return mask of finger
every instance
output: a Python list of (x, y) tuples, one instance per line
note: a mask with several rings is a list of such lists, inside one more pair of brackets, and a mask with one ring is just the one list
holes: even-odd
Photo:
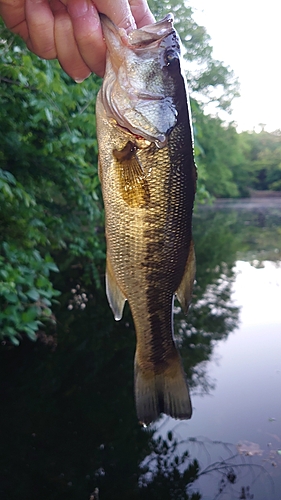
[(9, 0), (2, 0), (0, 4), (0, 15), (3, 19), (6, 27), (15, 33), (20, 35), (25, 41), (29, 38), (27, 26), (25, 20), (25, 12), (24, 3), (20, 0), (16, 0), (12, 2)]
[(115, 24), (119, 27), (123, 28), (127, 30), (133, 29), (137, 27), (141, 27), (147, 24), (155, 22), (154, 18), (149, 8), (146, 0), (122, 0), (118, 2), (115, 0), (107, 0), (106, 2), (103, 0), (94, 0), (94, 4), (96, 5), (98, 11), (105, 14)]
[(48, 0), (26, 0), (25, 5), (25, 14), (28, 31), (28, 38), (26, 41), (28, 48), (33, 52), (42, 58), (48, 59), (52, 59), (56, 57), (56, 50), (54, 38), (54, 17), (49, 4)]
[(72, 25), (72, 21), (65, 6), (58, 0), (51, 0), (51, 7), (54, 14), (55, 22), (55, 27), (54, 31), (55, 35), (55, 42), (57, 53), (57, 57), (64, 71), (76, 81), (81, 82), (90, 75), (91, 71), (90, 69), (83, 60), (77, 46)]
[(135, 20), (137, 27), (140, 28), (146, 25), (151, 24), (155, 22), (155, 19), (151, 12), (149, 8), (146, 0), (129, 0), (129, 3), (131, 8), (132, 14)]
[(67, 0), (67, 10), (72, 21), (74, 36), (78, 46), (79, 51), (86, 64), (92, 71), (100, 76), (103, 76), (105, 67), (105, 59), (106, 47), (103, 37), (99, 15), (94, 5), (91, 0)]
[(25, 19), (25, 13), (24, 4), (22, 0), (16, 0), (12, 2), (9, 0), (2, 0), (0, 3), (0, 14), (4, 21), (7, 27), (11, 30), (18, 25), (22, 23)]
[(93, 2), (99, 12), (106, 15), (116, 26), (123, 28), (128, 30), (136, 28), (136, 24), (134, 18), (132, 14), (128, 0), (121, 0), (117, 2), (116, 0), (106, 0), (108, 1), (100, 0), (93, 0)]

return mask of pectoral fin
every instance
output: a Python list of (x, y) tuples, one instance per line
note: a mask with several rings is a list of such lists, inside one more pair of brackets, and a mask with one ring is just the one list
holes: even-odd
[(107, 255), (106, 268), (106, 292), (109, 304), (113, 312), (115, 320), (119, 320), (122, 318), (123, 310), (126, 298), (117, 283), (112, 267), (109, 257)]
[(121, 150), (113, 150), (113, 154), (119, 169), (120, 189), (124, 200), (131, 208), (139, 208), (147, 206), (150, 200), (150, 195), (148, 183), (144, 172), (136, 152), (137, 147), (129, 140), (125, 147)]
[(193, 285), (195, 276), (195, 272), (196, 268), (194, 247), (193, 240), (191, 243), (188, 258), (186, 264), (184, 274), (181, 282), (176, 292), (176, 295), (181, 305), (183, 311), (186, 315), (191, 301)]

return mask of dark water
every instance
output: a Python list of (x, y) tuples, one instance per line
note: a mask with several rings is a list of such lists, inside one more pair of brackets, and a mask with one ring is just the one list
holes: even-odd
[(63, 499), (92, 500), (98, 496), (94, 492), (98, 487), (100, 500), (129, 499), (234, 499), (279, 500), (281, 495), (281, 203), (278, 199), (254, 202), (221, 203), (198, 210), (193, 218), (197, 257), (197, 280), (192, 308), (186, 319), (176, 306), (175, 330), (192, 390), (194, 413), (191, 421), (179, 422), (164, 416), (153, 426), (146, 429), (141, 428), (136, 419), (133, 396), (133, 364), (135, 337), (133, 325), (128, 307), (121, 322), (114, 321), (102, 290), (83, 284), (76, 268), (62, 276), (57, 284), (62, 291), (61, 304), (57, 311), (57, 329), (46, 336), (43, 331), (38, 342), (23, 341), (19, 348), (2, 345), (0, 353), (0, 384), (1, 400), (0, 423), (0, 499), (49, 500)]

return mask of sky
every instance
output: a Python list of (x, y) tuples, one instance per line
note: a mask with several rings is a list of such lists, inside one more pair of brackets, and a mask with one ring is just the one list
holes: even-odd
[(268, 0), (264, 2), (253, 0), (191, 0), (187, 3), (194, 9), (194, 18), (197, 23), (204, 26), (211, 38), (211, 44), (213, 48), (213, 57), (222, 61), (233, 70), (240, 83), (240, 98), (235, 99), (232, 106), (233, 110), (231, 117), (236, 122), (238, 131), (247, 130), (260, 130), (259, 124), (264, 124), (267, 131), (271, 132), (277, 129), (281, 129), (281, 0)]

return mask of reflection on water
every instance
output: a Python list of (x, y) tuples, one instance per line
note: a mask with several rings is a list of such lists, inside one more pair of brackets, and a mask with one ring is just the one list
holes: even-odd
[(194, 226), (197, 255), (197, 279), (194, 302), (188, 317), (183, 316), (176, 304), (175, 330), (192, 390), (194, 415), (191, 421), (179, 422), (164, 416), (153, 428), (141, 429), (136, 420), (133, 396), (133, 363), (135, 343), (133, 324), (127, 307), (123, 321), (115, 323), (102, 290), (98, 291), (80, 282), (79, 269), (73, 269), (58, 282), (62, 292), (61, 305), (57, 312), (58, 328), (48, 338), (42, 333), (41, 340), (35, 344), (25, 341), (17, 350), (4, 344), (0, 353), (1, 428), (0, 481), (0, 499), (38, 500), (90, 499), (92, 492), (98, 487), (100, 499), (215, 499), (250, 498), (276, 500), (281, 497), (281, 406), (280, 402), (281, 360), (280, 323), (277, 308), (281, 287), (279, 260), (281, 249), (281, 206), (263, 206), (260, 200), (254, 208), (242, 202), (200, 209), (195, 215)]
[[(249, 262), (238, 261), (234, 269), (238, 274), (233, 286), (233, 299), (241, 306), (239, 327), (223, 342), (217, 342), (213, 348), (210, 361), (206, 364), (205, 369), (213, 383), (210, 395), (203, 398), (193, 394), (194, 413), (192, 423), (176, 423), (166, 417), (162, 418), (156, 434), (164, 436), (171, 430), (181, 445), (178, 451), (188, 448), (192, 460), (195, 456), (200, 462), (200, 471), (195, 485), (206, 500), (216, 498), (217, 486), (223, 479), (223, 491), (230, 496), (224, 498), (241, 498), (243, 488), (249, 487), (250, 494), (256, 499), (279, 499), (281, 490), (281, 401), (280, 397), (281, 381), (281, 337), (280, 333), (281, 267), (274, 263), (266, 261), (263, 267), (254, 268)], [(235, 472), (235, 485), (229, 484), (225, 475), (231, 470)]]

